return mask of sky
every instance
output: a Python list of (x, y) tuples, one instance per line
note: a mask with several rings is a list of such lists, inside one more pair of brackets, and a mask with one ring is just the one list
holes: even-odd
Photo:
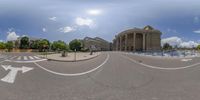
[(133, 0), (0, 0), (0, 41), (4, 41), (13, 40), (20, 36), (28, 36), (48, 39), (51, 41), (62, 40), (68, 42), (76, 38), (80, 39), (87, 36), (92, 37), (100, 37), (111, 42), (117, 34), (124, 30), (133, 28), (135, 27), (142, 28), (147, 25), (150, 25), (156, 29), (160, 30), (162, 33), (162, 44), (167, 42), (173, 45), (184, 46), (190, 47), (198, 45), (200, 42), (200, 0)]

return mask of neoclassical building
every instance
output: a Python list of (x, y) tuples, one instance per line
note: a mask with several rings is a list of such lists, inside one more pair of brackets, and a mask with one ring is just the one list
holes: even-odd
[(152, 27), (148, 25), (149, 26), (145, 26), (143, 29), (137, 28), (135, 28), (127, 30), (124, 31), (115, 36), (115, 39), (113, 41), (113, 50), (120, 51), (156, 51), (161, 49), (161, 35), (162, 33), (158, 30), (157, 30)]

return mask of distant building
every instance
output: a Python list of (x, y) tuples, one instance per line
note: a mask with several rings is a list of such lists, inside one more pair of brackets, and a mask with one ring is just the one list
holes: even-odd
[(91, 49), (99, 51), (107, 51), (111, 50), (110, 46), (110, 42), (107, 41), (101, 38), (97, 37), (94, 38), (86, 37), (82, 40), (82, 44), (84, 49), (89, 49), (87, 50)]
[(117, 51), (153, 51), (160, 50), (161, 48), (161, 35), (162, 33), (158, 30), (157, 30), (152, 27), (148, 25), (149, 26), (145, 26), (143, 29), (137, 28), (135, 28), (127, 30), (124, 31), (115, 36), (115, 39), (113, 41), (113, 49)]

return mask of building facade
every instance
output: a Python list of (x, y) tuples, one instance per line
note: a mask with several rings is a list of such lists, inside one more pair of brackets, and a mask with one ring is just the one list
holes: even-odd
[(94, 38), (86, 37), (82, 40), (83, 48), (86, 49), (90, 50), (91, 49), (99, 51), (107, 51), (111, 49), (110, 47), (110, 43), (107, 41), (101, 38), (97, 37)]
[(127, 30), (124, 31), (115, 36), (115, 39), (113, 41), (113, 50), (120, 51), (157, 51), (161, 49), (161, 35), (162, 33), (158, 30), (157, 30), (152, 27), (148, 25), (149, 26), (146, 26), (142, 29), (139, 28), (135, 28)]

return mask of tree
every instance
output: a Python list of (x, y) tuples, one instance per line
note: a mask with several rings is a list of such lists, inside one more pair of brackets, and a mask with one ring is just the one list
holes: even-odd
[(0, 42), (0, 49), (5, 49), (5, 47), (6, 47), (4, 42)]
[(25, 36), (21, 38), (20, 43), (20, 48), (23, 49), (28, 49), (29, 47), (29, 38)]
[(51, 49), (55, 51), (57, 50), (58, 51), (64, 51), (62, 50), (68, 51), (69, 49), (68, 45), (63, 41), (59, 40), (60, 41), (54, 41), (51, 46)]
[(8, 49), (9, 53), (13, 48), (13, 42), (11, 41), (9, 41), (5, 44), (6, 49)]
[(39, 44), (38, 46), (39, 40), (35, 40), (37, 41), (33, 41), (30, 45), (30, 48), (33, 49), (39, 49)]
[(171, 50), (172, 48), (172, 47), (169, 43), (165, 43), (163, 46), (163, 50)]
[(197, 48), (197, 50), (200, 50), (200, 45), (198, 45)]
[(49, 48), (49, 41), (45, 39), (41, 40), (39, 40), (38, 43), (38, 47), (39, 51), (44, 51), (44, 50)]
[(69, 44), (70, 49), (74, 51), (76, 48), (76, 51), (80, 51), (81, 49), (81, 41), (77, 39), (73, 39), (75, 40), (72, 40)]

